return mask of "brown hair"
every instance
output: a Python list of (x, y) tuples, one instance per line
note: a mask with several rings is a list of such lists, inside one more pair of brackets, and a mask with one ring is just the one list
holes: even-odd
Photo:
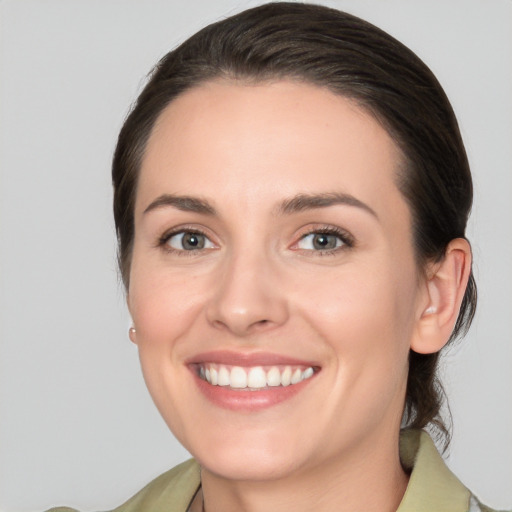
[[(403, 152), (403, 163), (397, 175), (397, 183), (411, 210), (415, 248), (419, 266), (424, 268), (425, 262), (443, 259), (448, 242), (455, 238), (463, 237), (472, 202), (472, 182), (467, 158), (455, 116), (443, 89), (427, 66), (410, 50), (385, 32), (365, 21), (343, 12), (318, 5), (280, 2), (262, 5), (207, 26), (161, 59), (122, 127), (113, 161), (114, 212), (119, 248), (119, 262), (124, 285), (129, 287), (129, 273), (134, 231), (134, 206), (138, 175), (146, 144), (156, 120), (167, 105), (182, 92), (216, 77), (254, 83), (285, 78), (315, 84), (354, 100), (373, 115), (386, 129)], [(448, 430), (441, 419), (440, 412), (444, 394), (437, 378), (438, 353), (423, 355), (411, 351), (403, 425), (419, 428), (429, 425), (449, 439)], [(476, 304), (476, 286), (472, 272), (451, 340), (467, 330), (474, 315)]]

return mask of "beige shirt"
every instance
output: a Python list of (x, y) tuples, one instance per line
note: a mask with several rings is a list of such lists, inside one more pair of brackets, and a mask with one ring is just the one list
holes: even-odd
[[(447, 467), (428, 434), (419, 430), (410, 430), (402, 433), (400, 440), (400, 456), (404, 467), (411, 470), (410, 479), (405, 493), (397, 512), (494, 512), (481, 504)], [(197, 461), (190, 459), (158, 477), (125, 503), (110, 512), (186, 512), (200, 485), (200, 469)], [(76, 512), (73, 508), (53, 508), (50, 512)]]

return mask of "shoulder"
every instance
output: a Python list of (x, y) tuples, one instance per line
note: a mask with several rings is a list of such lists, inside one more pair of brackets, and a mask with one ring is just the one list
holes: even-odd
[[(193, 458), (164, 473), (152, 481), (126, 502), (110, 512), (158, 512), (162, 510), (167, 510), (170, 512), (186, 512), (186, 511), (200, 484), (200, 469), (198, 464)], [(51, 508), (48, 512), (77, 512), (75, 509), (64, 507)]]
[(164, 473), (151, 482), (134, 496), (125, 503), (111, 512), (155, 512), (167, 509), (177, 512), (185, 512), (189, 505), (200, 484), (200, 471), (198, 463), (195, 460), (191, 459)]
[(400, 456), (403, 466), (410, 471), (409, 483), (402, 501), (397, 512), (429, 512), (433, 510), (440, 512), (497, 512), (482, 504), (471, 492), (449, 469), (442, 458), (429, 435), (425, 432), (418, 430), (403, 431), (400, 440)]

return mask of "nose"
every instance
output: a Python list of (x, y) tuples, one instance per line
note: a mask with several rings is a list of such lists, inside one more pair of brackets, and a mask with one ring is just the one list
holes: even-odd
[(246, 255), (241, 254), (224, 262), (224, 266), (215, 284), (215, 290), (211, 297), (206, 310), (207, 321), (215, 328), (227, 331), (239, 337), (244, 337), (252, 334), (274, 329), (288, 321), (288, 308), (285, 294), (279, 278), (280, 273), (264, 255)]

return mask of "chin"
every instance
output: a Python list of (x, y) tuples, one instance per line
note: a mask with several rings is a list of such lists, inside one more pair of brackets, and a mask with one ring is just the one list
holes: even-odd
[(266, 450), (252, 448), (236, 450), (229, 449), (224, 453), (207, 454), (203, 457), (200, 456), (196, 457), (203, 469), (222, 478), (235, 481), (260, 481), (277, 480), (282, 479), (297, 471), (298, 467), (297, 460)]
[(188, 436), (183, 441), (184, 445), (204, 469), (220, 477), (231, 480), (257, 481), (272, 480), (283, 478), (299, 469), (307, 459), (308, 446), (304, 443), (290, 435), (290, 424), (287, 429), (277, 428), (275, 424), (270, 428), (242, 425), (237, 426), (219, 422), (214, 422), (215, 426), (204, 429), (195, 436)]

